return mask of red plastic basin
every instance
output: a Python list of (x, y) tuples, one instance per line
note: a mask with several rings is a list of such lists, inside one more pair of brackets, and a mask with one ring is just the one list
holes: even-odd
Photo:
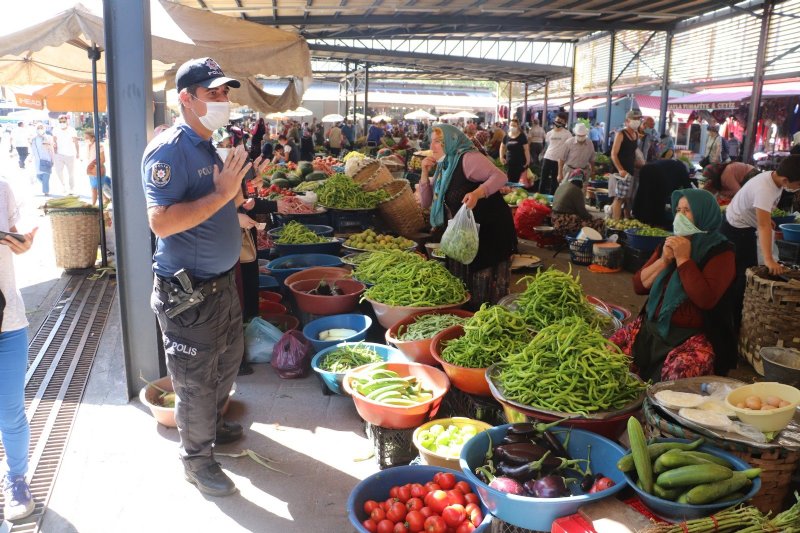
[(473, 316), (472, 312), (460, 309), (451, 309), (447, 310), (434, 310), (415, 313), (399, 321), (386, 331), (385, 338), (388, 344), (393, 345), (405, 354), (410, 360), (421, 363), (433, 365), (438, 364), (431, 354), (431, 345), (434, 337), (426, 339), (407, 341), (402, 341), (397, 338), (398, 331), (400, 327), (409, 325), (416, 321), (419, 317), (426, 315), (437, 315), (450, 314), (465, 318)]
[(282, 304), (270, 301), (259, 301), (259, 313), (262, 317), (266, 314), (284, 314), (287, 312), (287, 308)]
[(431, 353), (436, 362), (442, 366), (445, 372), (451, 381), (453, 386), (469, 394), (484, 396), (491, 396), (491, 391), (485, 376), (486, 372), (486, 368), (469, 368), (451, 364), (443, 360), (441, 354), (444, 348), (444, 342), (460, 337), (464, 335), (464, 329), (460, 324), (446, 329), (437, 334), (432, 340), (431, 347)]
[(300, 321), (294, 316), (286, 314), (275, 314), (270, 313), (262, 315), (261, 318), (275, 326), (279, 329), (284, 332), (291, 330), (297, 330), (300, 325)]
[(345, 294), (329, 296), (311, 294), (307, 293), (316, 288), (322, 280), (318, 278), (293, 282), (289, 287), (294, 295), (298, 308), (304, 312), (316, 315), (327, 315), (348, 313), (354, 310), (361, 294), (365, 289), (365, 285), (352, 279), (326, 279), (325, 282), (335, 283)]
[(266, 301), (275, 303), (279, 303), (283, 300), (283, 295), (279, 293), (271, 291), (263, 290), (259, 292), (259, 303)]
[(340, 267), (311, 267), (289, 275), (285, 280), (284, 283), (287, 287), (297, 281), (301, 281), (311, 279), (327, 279), (325, 280), (333, 279), (350, 278), (351, 272), (349, 269)]

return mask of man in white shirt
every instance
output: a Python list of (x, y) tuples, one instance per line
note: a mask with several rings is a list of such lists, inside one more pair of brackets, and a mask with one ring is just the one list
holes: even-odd
[[(55, 144), (54, 167), (53, 169), (62, 185), (65, 192), (72, 194), (74, 190), (74, 167), (75, 159), (78, 153), (78, 140), (77, 131), (67, 123), (67, 115), (60, 115), (58, 121), (58, 125), (53, 129), (52, 134)], [(68, 184), (65, 183), (63, 174), (65, 167), (68, 175)]]
[(19, 159), (19, 168), (24, 169), (25, 167), (25, 162), (28, 156), (30, 143), (32, 136), (31, 131), (25, 126), (24, 122), (20, 121), (15, 129), (11, 133), (11, 140), (12, 144), (16, 149)]
[(594, 146), (591, 142), (587, 141), (589, 130), (583, 123), (577, 123), (574, 128), (575, 137), (572, 137), (565, 142), (561, 158), (559, 159), (558, 178), (559, 184), (563, 181), (564, 177), (568, 176), (575, 170), (584, 170), (584, 175), (592, 179), (594, 175), (594, 167), (595, 155)]
[(775, 260), (772, 253), (772, 239), (773, 223), (771, 217), (772, 210), (777, 206), (783, 191), (794, 192), (800, 189), (800, 155), (791, 155), (783, 160), (776, 171), (765, 171), (750, 179), (736, 194), (726, 209), (724, 222), (719, 230), (736, 246), (736, 265), (737, 277), (734, 283), (734, 304), (737, 330), (740, 322), (747, 269), (758, 264), (757, 246), (760, 248), (765, 265), (773, 275), (781, 274), (786, 269)]
[(542, 167), (542, 173), (539, 192), (543, 194), (553, 194), (557, 186), (558, 162), (562, 157), (565, 142), (573, 136), (566, 128), (568, 117), (566, 113), (560, 112), (554, 122), (554, 129), (547, 132), (545, 139), (547, 146)]

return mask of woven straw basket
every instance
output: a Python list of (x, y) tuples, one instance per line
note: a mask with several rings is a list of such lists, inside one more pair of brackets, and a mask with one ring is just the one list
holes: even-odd
[(661, 415), (648, 399), (645, 399), (643, 408), (648, 431), (652, 437), (696, 439), (702, 436), (707, 443), (722, 449), (748, 462), (752, 467), (761, 469), (762, 486), (758, 494), (749, 502), (765, 513), (772, 510), (775, 514), (780, 511), (791, 487), (792, 475), (800, 463), (800, 452), (787, 450), (779, 446), (768, 449), (752, 447), (742, 443), (712, 438), (705, 435), (700, 435), (684, 427)]
[(763, 364), (760, 353), (762, 347), (782, 347), (800, 349), (800, 327), (796, 319), (800, 312), (800, 273), (787, 272), (784, 276), (792, 278), (792, 282), (775, 281), (767, 277), (769, 275), (766, 267), (761, 266), (747, 269), (742, 322), (738, 344), (740, 353), (754, 368), (759, 374), (764, 375)]
[(403, 236), (412, 236), (420, 231), (425, 225), (422, 209), (415, 197), (408, 181), (403, 179), (396, 179), (380, 187), (387, 192), (390, 199), (378, 205), (379, 210), (386, 223), (397, 233)]
[(367, 192), (375, 192), (383, 186), (392, 182), (394, 178), (388, 168), (379, 161), (372, 161), (357, 172), (353, 177), (354, 182), (361, 186), (362, 189)]
[(56, 266), (67, 269), (80, 269), (92, 267), (95, 263), (100, 239), (99, 231), (99, 211), (95, 208), (71, 208), (47, 210), (52, 226)]

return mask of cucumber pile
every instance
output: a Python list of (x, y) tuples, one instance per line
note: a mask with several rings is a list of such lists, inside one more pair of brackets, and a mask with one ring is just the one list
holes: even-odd
[(432, 392), (424, 389), (415, 376), (400, 376), (397, 372), (387, 369), (385, 364), (379, 364), (360, 376), (351, 377), (351, 385), (354, 391), (368, 399), (376, 402), (394, 406), (407, 407), (426, 402), (433, 397)]
[(628, 421), (628, 431), (631, 447), (631, 453), (621, 458), (616, 466), (623, 472), (635, 472), (638, 478), (637, 487), (659, 498), (684, 504), (701, 505), (736, 500), (742, 498), (749, 489), (753, 479), (761, 473), (761, 469), (755, 468), (739, 471), (725, 459), (716, 455), (695, 451), (703, 442), (702, 438), (690, 443), (670, 442), (647, 444), (641, 424), (636, 418), (632, 417)]

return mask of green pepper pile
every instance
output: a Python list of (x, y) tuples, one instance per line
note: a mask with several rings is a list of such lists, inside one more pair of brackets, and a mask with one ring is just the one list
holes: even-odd
[(528, 327), (522, 316), (501, 306), (482, 304), (481, 309), (464, 323), (464, 335), (446, 342), (445, 347), (441, 354), (444, 361), (459, 366), (470, 368), (485, 368), (502, 360), (509, 355), (524, 348), (530, 338)]
[(578, 317), (569, 317), (543, 328), (523, 350), (510, 354), (502, 361), (500, 371), (497, 377), (506, 399), (527, 405), (559, 412), (586, 415), (593, 412), (620, 409), (640, 395), (647, 385), (634, 377), (629, 371), (630, 359), (616, 345), (605, 339), (599, 331)]
[(304, 225), (295, 221), (291, 221), (284, 226), (275, 242), (279, 244), (312, 244), (328, 242), (327, 238), (318, 235)]
[[(449, 272), (440, 262), (422, 260), (405, 263), (402, 267), (392, 267), (380, 275), (374, 285), (365, 292), (363, 297), (381, 303), (392, 306), (413, 307), (430, 307), (449, 304), (455, 304), (464, 301), (467, 293), (463, 283)], [(363, 280), (357, 271), (356, 276), (359, 280)]]
[(527, 281), (527, 287), (517, 300), (518, 310), (529, 325), (538, 330), (548, 326), (565, 318), (575, 316), (580, 317), (591, 324), (601, 328), (607, 326), (610, 321), (607, 317), (600, 315), (587, 300), (577, 275), (574, 279), (571, 274), (552, 267), (532, 277), (528, 276), (519, 281)]
[(467, 319), (453, 314), (445, 313), (440, 314), (431, 314), (420, 316), (411, 324), (398, 327), (397, 336), (398, 340), (405, 341), (412, 341), (432, 338), (439, 332), (452, 326), (464, 323)]
[(384, 250), (361, 254), (352, 260), (356, 267), (353, 274), (355, 278), (364, 283), (375, 284), (396, 269), (401, 270), (406, 269), (409, 265), (421, 262), (425, 260), (423, 257), (415, 253), (397, 250)]
[(336, 349), (326, 355), (319, 365), (320, 369), (331, 372), (338, 373), (342, 373), (348, 370), (365, 364), (379, 362), (383, 360), (379, 354), (373, 349), (359, 344), (357, 345), (346, 345)]
[(347, 175), (339, 173), (332, 176), (323, 182), (323, 185), (316, 189), (319, 203), (326, 207), (344, 209), (371, 209), (376, 207), (380, 203), (389, 199), (388, 193), (382, 189), (372, 192), (366, 192)]

